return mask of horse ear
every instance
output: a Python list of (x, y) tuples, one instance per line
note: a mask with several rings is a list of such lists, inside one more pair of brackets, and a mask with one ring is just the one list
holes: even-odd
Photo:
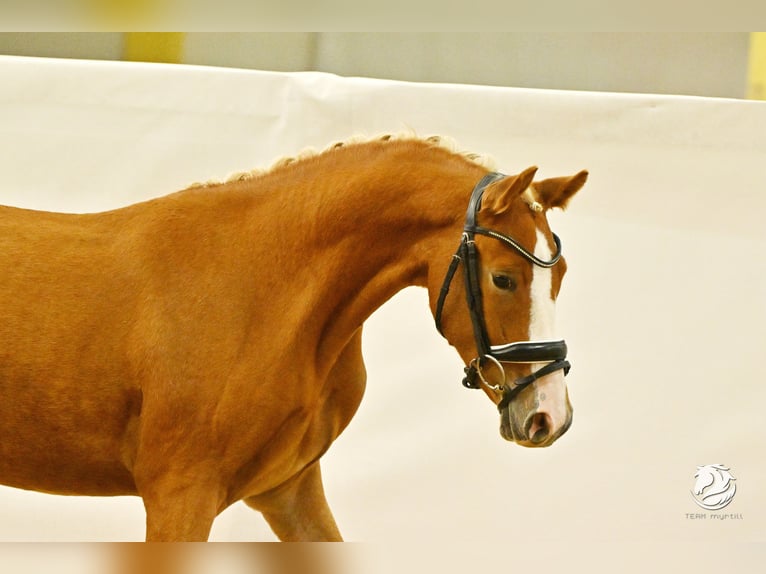
[(490, 185), (486, 190), (482, 199), (482, 203), (483, 207), (496, 214), (501, 214), (510, 209), (515, 199), (527, 190), (531, 184), (538, 167), (533, 166), (514, 176), (508, 176)]
[(567, 205), (569, 201), (575, 194), (586, 183), (588, 176), (588, 171), (583, 170), (572, 176), (557, 177), (534, 182), (532, 186), (536, 193), (538, 199), (545, 209), (556, 208), (564, 209)]

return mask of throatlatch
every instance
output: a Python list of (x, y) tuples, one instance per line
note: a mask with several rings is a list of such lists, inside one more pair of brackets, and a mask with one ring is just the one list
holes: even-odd
[[(436, 329), (444, 336), (442, 329), (442, 312), (454, 275), (462, 262), (464, 269), (464, 279), (467, 304), (472, 324), (478, 357), (472, 360), (465, 369), (464, 387), (477, 389), (484, 385), (489, 388), (502, 393), (502, 398), (497, 408), (501, 411), (506, 408), (522, 389), (540, 378), (561, 369), (567, 376), (571, 365), (566, 359), (568, 349), (564, 340), (548, 341), (524, 341), (492, 346), (489, 340), (484, 317), (480, 279), (479, 256), (475, 241), (476, 234), (487, 236), (502, 242), (517, 252), (531, 263), (544, 268), (552, 268), (561, 258), (561, 243), (559, 237), (553, 234), (556, 251), (550, 260), (542, 260), (526, 249), (512, 237), (477, 225), (477, 218), (485, 188), (506, 176), (496, 171), (482, 178), (474, 188), (469, 203), (461, 241), (448, 269), (438, 297), (435, 315)], [(508, 384), (502, 363), (548, 363), (539, 369)], [(494, 383), (485, 379), (482, 370), (489, 363), (494, 364), (502, 375), (502, 380)]]

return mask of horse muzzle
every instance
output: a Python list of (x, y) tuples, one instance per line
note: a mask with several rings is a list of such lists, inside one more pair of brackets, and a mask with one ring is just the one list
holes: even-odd
[(525, 388), (516, 399), (500, 412), (500, 433), (503, 438), (525, 447), (537, 448), (550, 446), (568, 430), (572, 423), (572, 407), (566, 389), (560, 376), (554, 375), (542, 380), (538, 384)]
[[(564, 380), (570, 369), (570, 363), (566, 360), (567, 350), (565, 340), (553, 341), (526, 341), (491, 347), (489, 352), (482, 357), (472, 360), (465, 370), (466, 374), (463, 384), (470, 388), (485, 388), (498, 398), (497, 406), (501, 416), (501, 436), (524, 446), (538, 447), (550, 445), (568, 429), (572, 420), (572, 410)], [(504, 364), (510, 363), (529, 363), (543, 366), (509, 383)]]

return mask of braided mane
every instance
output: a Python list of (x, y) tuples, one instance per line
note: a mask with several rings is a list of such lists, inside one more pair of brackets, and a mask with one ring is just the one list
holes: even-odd
[(433, 136), (426, 138), (420, 138), (410, 133), (404, 133), (395, 135), (391, 134), (369, 138), (355, 137), (345, 141), (335, 142), (323, 150), (317, 151), (312, 148), (307, 148), (296, 155), (280, 158), (267, 168), (260, 168), (234, 173), (223, 180), (211, 180), (204, 182), (193, 183), (191, 187), (210, 187), (236, 181), (243, 181), (256, 178), (273, 171), (303, 160), (332, 152), (340, 148), (374, 142), (422, 141), (435, 147), (439, 147), (463, 157), (476, 164), (491, 170), (496, 169), (496, 161), (491, 157), (473, 153), (460, 151), (455, 141), (450, 138), (442, 136)]

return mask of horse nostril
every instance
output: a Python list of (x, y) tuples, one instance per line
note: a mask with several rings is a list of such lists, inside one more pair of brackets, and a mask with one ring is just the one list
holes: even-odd
[(539, 444), (545, 441), (549, 437), (551, 430), (551, 420), (549, 415), (545, 413), (536, 413), (528, 418), (526, 425), (526, 434), (529, 440), (534, 444)]

